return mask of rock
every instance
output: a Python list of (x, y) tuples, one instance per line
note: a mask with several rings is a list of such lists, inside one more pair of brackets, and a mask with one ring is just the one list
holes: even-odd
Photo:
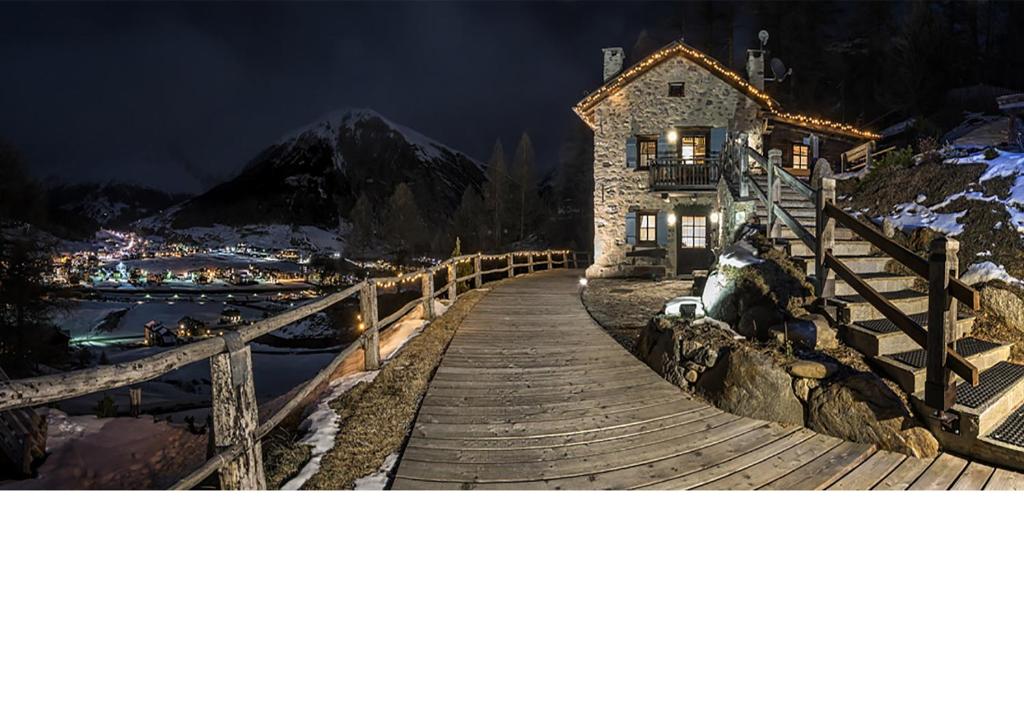
[(793, 377), (820, 380), (829, 377), (835, 370), (835, 366), (820, 362), (808, 360), (799, 360), (790, 364), (787, 369)]
[(746, 337), (761, 340), (767, 340), (770, 336), (770, 329), (782, 320), (782, 314), (777, 308), (767, 305), (758, 305), (745, 310), (739, 320), (737, 326), (738, 332)]
[(787, 320), (770, 328), (770, 335), (783, 345), (787, 340), (794, 345), (811, 350), (827, 350), (837, 348), (838, 340), (836, 331), (825, 317), (819, 314), (809, 314), (797, 319)]
[(698, 374), (696, 370), (690, 369), (684, 374), (684, 378), (688, 383), (692, 383), (696, 382), (698, 378)]
[(804, 421), (804, 412), (802, 404), (793, 393), (790, 377), (786, 371), (773, 363), (770, 357), (752, 349), (739, 347), (724, 349), (720, 352), (717, 363), (697, 380), (696, 387), (714, 404), (721, 409), (743, 416), (794, 425), (802, 425)]
[(807, 427), (822, 433), (852, 441), (876, 444), (879, 448), (903, 453), (917, 457), (934, 457), (940, 449), (935, 438), (915, 420), (898, 396), (878, 377), (870, 373), (859, 373), (817, 388), (811, 392), (807, 409)]
[(983, 310), (998, 318), (1004, 325), (1017, 332), (1024, 333), (1024, 298), (1001, 283), (991, 282), (976, 288), (980, 291)]
[(819, 385), (818, 381), (805, 378), (795, 378), (793, 381), (793, 392), (802, 402), (806, 403), (809, 399), (811, 391)]
[(657, 331), (651, 335), (647, 342), (640, 345), (648, 345), (647, 349), (641, 349), (641, 358), (654, 370), (664, 376), (678, 364), (678, 359), (675, 353), (676, 346), (673, 333), (670, 329)]
[(897, 229), (895, 224), (889, 216), (884, 216), (882, 223), (882, 234), (887, 238), (891, 239), (895, 237)]

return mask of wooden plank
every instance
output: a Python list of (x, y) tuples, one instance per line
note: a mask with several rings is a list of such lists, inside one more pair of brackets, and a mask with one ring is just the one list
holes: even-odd
[(995, 471), (994, 468), (975, 462), (970, 462), (954, 483), (950, 490), (983, 490)]
[(1024, 476), (1019, 473), (1000, 468), (995, 470), (984, 490), (1024, 490)]
[(909, 486), (908, 490), (947, 490), (952, 486), (967, 465), (968, 461), (953, 455), (943, 453)]
[(874, 489), (879, 490), (906, 490), (932, 463), (934, 459), (925, 459), (906, 457), (903, 462), (888, 474)]
[(841, 443), (841, 440), (823, 435), (817, 434), (811, 438), (785, 451), (753, 465), (695, 488), (697, 490), (750, 490), (757, 489), (823, 455)]
[(763, 486), (762, 490), (821, 490), (839, 479), (858, 465), (871, 457), (876, 451), (876, 446), (846, 441), (821, 456)]
[(905, 459), (906, 455), (885, 451), (879, 451), (863, 463), (849, 472), (827, 488), (829, 490), (869, 490), (883, 479)]

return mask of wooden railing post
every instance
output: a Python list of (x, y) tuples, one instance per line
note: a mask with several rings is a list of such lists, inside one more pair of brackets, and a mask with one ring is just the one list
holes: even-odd
[(421, 289), (423, 314), (424, 320), (429, 321), (435, 319), (433, 295), (434, 293), (434, 284), (433, 269), (427, 268), (421, 277)]
[(836, 180), (832, 177), (821, 177), (816, 188), (816, 202), (815, 223), (816, 227), (815, 274), (818, 294), (819, 298), (828, 298), (834, 296), (834, 280), (829, 277), (829, 269), (825, 263), (825, 256), (834, 249), (835, 220), (825, 214), (825, 208), (827, 204), (836, 202)]
[(482, 285), (482, 260), (481, 253), (477, 253), (473, 259), (474, 268), (473, 283), (473, 288), (479, 289)]
[(562, 260), (562, 267), (568, 269), (569, 267), (569, 251), (566, 250), (562, 252), (563, 257)]
[(236, 330), (224, 335), (226, 351), (210, 357), (213, 430), (215, 451), (223, 451), (240, 442), (243, 446), (242, 452), (219, 470), (221, 490), (265, 490), (266, 484), (262, 460), (261, 444), (257, 436), (259, 421), (250, 350)]
[(775, 213), (775, 205), (781, 201), (781, 185), (776, 177), (775, 168), (782, 164), (782, 151), (778, 149), (771, 149), (768, 153), (768, 160), (766, 170), (767, 186), (767, 210), (766, 229), (769, 237), (774, 238), (781, 236), (781, 227), (776, 228)]
[(457, 299), (458, 295), (458, 274), (457, 261), (451, 260), (448, 265), (449, 286), (448, 293), (448, 298), (450, 303), (454, 303)]
[(956, 339), (956, 303), (948, 293), (951, 272), (956, 272), (958, 263), (957, 255), (959, 243), (939, 236), (931, 242), (929, 261), (928, 325), (927, 330), (925, 404), (940, 416), (955, 403), (955, 388), (950, 371), (946, 369), (948, 345)]
[(530, 250), (527, 254), (527, 261), (528, 273), (532, 273), (534, 269), (534, 253)]
[(546, 253), (547, 269), (550, 270), (554, 268), (553, 263), (552, 254), (549, 249)]
[(364, 354), (364, 370), (377, 370), (380, 366), (377, 294), (375, 280), (368, 279), (360, 290), (360, 304), (364, 328), (362, 339)]
[(514, 277), (514, 253), (510, 252), (507, 255), (508, 260), (507, 271), (507, 276), (510, 278)]
[(738, 161), (739, 183), (740, 195), (745, 198), (749, 196), (748, 179), (749, 159), (747, 154), (748, 138), (748, 133), (740, 133), (738, 140), (736, 151), (738, 152)]

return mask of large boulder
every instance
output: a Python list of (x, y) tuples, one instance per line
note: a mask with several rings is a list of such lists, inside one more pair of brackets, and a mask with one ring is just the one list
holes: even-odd
[(1006, 284), (1001, 282), (989, 282), (977, 288), (980, 292), (983, 310), (1015, 332), (1024, 333), (1024, 298), (1020, 295), (1021, 291), (1016, 291)]
[(716, 363), (698, 379), (696, 386), (699, 391), (719, 408), (738, 415), (793, 425), (804, 425), (804, 407), (794, 394), (792, 388), (792, 379), (785, 369), (774, 363), (770, 357), (754, 349), (742, 347), (722, 348), (718, 353)]
[(880, 448), (919, 457), (934, 457), (939, 449), (938, 443), (932, 434), (917, 422), (903, 402), (881, 379), (869, 372), (850, 375), (814, 389), (810, 394), (807, 406), (807, 427), (825, 434), (853, 441), (876, 444)]

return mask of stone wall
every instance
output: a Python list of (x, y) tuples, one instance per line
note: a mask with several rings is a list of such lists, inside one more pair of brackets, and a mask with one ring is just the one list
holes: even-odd
[[(653, 68), (601, 102), (595, 109), (594, 176), (594, 265), (587, 271), (590, 277), (606, 277), (624, 274), (626, 264), (625, 221), (628, 211), (638, 209), (663, 210), (669, 207), (658, 192), (648, 191), (648, 172), (627, 167), (626, 154), (627, 138), (639, 134), (659, 134), (672, 126), (700, 126), (725, 127), (734, 132), (747, 131), (751, 137), (751, 145), (759, 148), (762, 127), (756, 102), (709, 71), (682, 57), (674, 57)], [(713, 188), (705, 193), (698, 193), (694, 204), (718, 204), (718, 192)], [(668, 97), (669, 82), (685, 82), (685, 97)], [(672, 193), (671, 206), (691, 202), (694, 192)], [(670, 261), (674, 261), (674, 249), (670, 249)]]

